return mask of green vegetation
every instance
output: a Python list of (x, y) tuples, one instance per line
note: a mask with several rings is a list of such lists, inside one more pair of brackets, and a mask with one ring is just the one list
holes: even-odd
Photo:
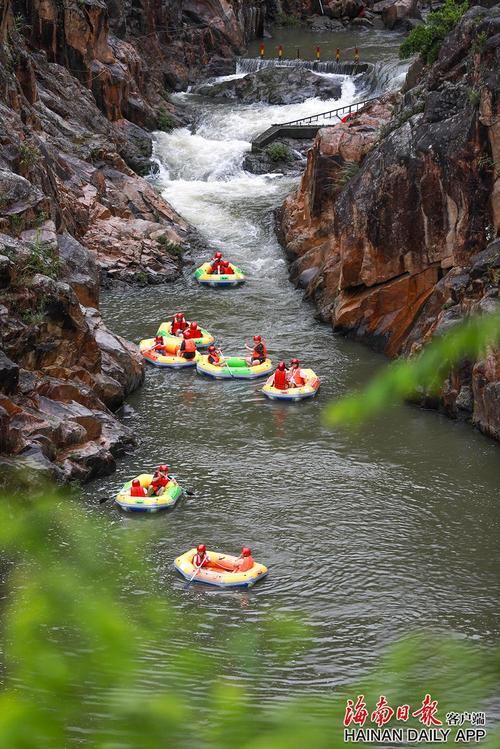
[(289, 15), (285, 13), (281, 12), (277, 14), (275, 21), (276, 24), (281, 26), (294, 27), (302, 25), (300, 19), (295, 16)]
[(418, 52), (426, 64), (432, 64), (437, 58), (443, 42), (445, 38), (468, 9), (468, 1), (459, 3), (454, 0), (445, 0), (444, 5), (437, 10), (430, 12), (425, 23), (412, 30), (400, 47), (400, 58), (407, 58)]
[(473, 107), (477, 107), (480, 101), (481, 95), (481, 93), (479, 89), (473, 88), (468, 88), (467, 91), (467, 96), (469, 100), (469, 101)]
[[(429, 635), (411, 637), (393, 647), (372, 675), (342, 690), (302, 693), (270, 711), (265, 695), (270, 676), (267, 670), (292, 659), (298, 666), (306, 655), (305, 629), (299, 618), (275, 617), (235, 629), (220, 620), (217, 647), (199, 649), (194, 632), (197, 616), (178, 613), (156, 586), (152, 567), (147, 565), (149, 528), (110, 529), (68, 496), (32, 496), (28, 470), (15, 476), (16, 497), (10, 489), (1, 498), (0, 543), (4, 573), (9, 572), (7, 601), (3, 600), (2, 655), (3, 678), (0, 696), (0, 746), (8, 749), (115, 749), (193, 749), (297, 749), (308, 746), (318, 749), (344, 749), (342, 725), (347, 699), (362, 694), (370, 711), (383, 693), (391, 705), (408, 704), (418, 709), (426, 692), (439, 701), (439, 717), (443, 720), (447, 711), (486, 710), (498, 685), (500, 653), (457, 640)], [(495, 747), (500, 734), (489, 725), (484, 749)], [(164, 530), (159, 529), (156, 543), (165, 543)], [(154, 683), (144, 672), (154, 664)], [(235, 672), (247, 675), (244, 683), (234, 679)], [(412, 717), (407, 725), (424, 726)]]
[(475, 54), (480, 54), (484, 50), (488, 37), (487, 33), (483, 31), (477, 34), (472, 43), (472, 52)]
[(170, 240), (166, 234), (159, 236), (157, 241), (166, 252), (172, 255), (177, 256), (182, 256), (185, 250), (182, 246)]
[(24, 167), (29, 168), (33, 166), (41, 160), (41, 155), (40, 151), (36, 146), (25, 141), (23, 141), (19, 147), (20, 164)]
[(273, 162), (285, 162), (289, 163), (293, 160), (293, 156), (292, 152), (290, 148), (287, 144), (279, 142), (275, 142), (267, 146), (268, 147), (264, 150)]
[(500, 313), (478, 317), (472, 317), (465, 322), (459, 323), (450, 331), (441, 337), (437, 337), (417, 355), (409, 359), (403, 359), (396, 361), (374, 378), (362, 392), (348, 396), (327, 406), (326, 421), (330, 426), (341, 424), (356, 424), (369, 417), (376, 415), (386, 408), (410, 398), (423, 391), (434, 393), (439, 390), (452, 367), (466, 358), (480, 358), (488, 345), (500, 345)]
[(166, 109), (162, 106), (158, 109), (157, 122), (157, 129), (165, 132), (169, 132), (177, 126), (177, 122), (173, 115), (166, 111)]
[(342, 190), (359, 171), (360, 167), (360, 163), (355, 161), (345, 161), (340, 167), (335, 177), (334, 182), (334, 187), (338, 190)]
[(41, 241), (37, 231), (37, 237), (31, 244), (30, 249), (30, 253), (23, 265), (19, 277), (19, 281), (24, 284), (37, 274), (42, 274), (51, 278), (57, 278), (60, 271), (60, 265), (57, 251), (49, 244)]
[(29, 325), (39, 325), (45, 320), (47, 308), (48, 299), (46, 295), (42, 295), (39, 299), (37, 299), (33, 307), (29, 308), (23, 308), (21, 311), (21, 317), (24, 322)]

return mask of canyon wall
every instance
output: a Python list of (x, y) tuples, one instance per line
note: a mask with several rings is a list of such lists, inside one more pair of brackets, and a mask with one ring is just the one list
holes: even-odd
[[(500, 12), (498, 4), (490, 9), (472, 7), (445, 41), (435, 65), (425, 71), (417, 61), (410, 70), (404, 92), (397, 100), (384, 98), (344, 123), (320, 131), (308, 157), (308, 163), (299, 190), (286, 200), (281, 217), (281, 231), (292, 265), (292, 273), (317, 305), (321, 316), (337, 331), (364, 341), (391, 356), (416, 352), (430, 337), (446, 330), (472, 311), (491, 311), (499, 305), (500, 241), (496, 239), (500, 222), (498, 73), (500, 58)], [(425, 402), (445, 409), (450, 415), (471, 420), (486, 433), (500, 440), (500, 359), (492, 350), (482, 362), (466, 362), (449, 378), (439, 401)]]
[(247, 40), (262, 30), (263, 18), (260, 0), (162, 0), (108, 0), (0, 0), (0, 454), (23, 456), (61, 480), (85, 479), (114, 470), (116, 457), (134, 444), (135, 436), (115, 415), (129, 393), (143, 382), (144, 368), (137, 347), (108, 331), (99, 314), (99, 285), (162, 283), (180, 276), (183, 253), (196, 238), (188, 225), (142, 176), (151, 173), (152, 129), (170, 129), (181, 117), (169, 100), (169, 92), (184, 86), (212, 62), (214, 70), (231, 62)]

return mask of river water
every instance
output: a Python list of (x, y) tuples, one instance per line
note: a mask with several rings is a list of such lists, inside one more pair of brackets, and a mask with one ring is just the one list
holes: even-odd
[[(147, 370), (145, 385), (128, 400), (133, 412), (126, 420), (141, 439), (137, 450), (120, 461), (114, 477), (97, 480), (84, 489), (89, 512), (102, 514), (110, 533), (148, 530), (153, 542), (149, 557), (158, 585), (191, 620), (199, 623), (195, 637), (200, 648), (223, 650), (234, 627), (259, 624), (266, 615), (279, 611), (299, 613), (310, 624), (308, 650), (271, 671), (267, 693), (277, 701), (294, 690), (331, 688), (366, 672), (386, 644), (415, 629), (448, 631), (485, 642), (499, 638), (499, 447), (467, 426), (412, 407), (397, 408), (356, 432), (325, 429), (320, 420), (325, 403), (366, 382), (386, 360), (361, 346), (333, 336), (329, 328), (315, 321), (313, 309), (289, 283), (284, 257), (273, 232), (272, 211), (295, 185), (297, 180), (275, 175), (256, 176), (242, 171), (242, 161), (251, 137), (274, 122), (333, 108), (336, 103), (311, 100), (299, 105), (277, 107), (216, 104), (185, 94), (180, 96), (195, 114), (195, 127), (158, 135), (156, 155), (162, 168), (158, 183), (164, 195), (206, 238), (207, 251), (195, 258), (196, 264), (217, 247), (246, 271), (249, 281), (241, 288), (221, 292), (196, 286), (189, 266), (183, 279), (172, 285), (103, 294), (102, 311), (111, 329), (135, 341), (153, 335), (159, 323), (180, 308), (216, 334), (226, 353), (239, 354), (255, 332), (264, 336), (274, 360), (298, 355), (323, 378), (319, 398), (298, 404), (271, 403), (259, 393), (260, 382), (213, 381), (191, 371)], [(199, 542), (232, 553), (249, 544), (256, 559), (269, 565), (269, 577), (249, 592), (217, 591), (194, 584), (187, 590), (172, 566), (175, 556)], [(99, 506), (96, 498), (115, 494), (123, 481), (167, 461), (182, 484), (196, 491), (169, 513), (141, 518), (123, 515), (110, 503)], [(163, 652), (145, 656), (144, 679), (148, 685), (156, 683), (155, 659), (168, 657), (168, 637)], [(351, 79), (345, 79), (341, 104), (360, 95)]]

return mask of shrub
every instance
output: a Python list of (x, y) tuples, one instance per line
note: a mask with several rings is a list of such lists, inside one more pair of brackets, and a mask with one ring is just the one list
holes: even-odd
[(425, 23), (412, 30), (400, 47), (400, 58), (406, 58), (419, 52), (426, 64), (432, 64), (437, 58), (442, 44), (445, 38), (454, 27), (468, 8), (468, 0), (458, 3), (453, 0), (445, 0), (444, 6), (429, 14)]
[(39, 162), (41, 158), (41, 154), (38, 148), (34, 145), (25, 141), (21, 143), (19, 148), (20, 162), (21, 165), (28, 168), (34, 165)]
[(159, 109), (157, 117), (157, 128), (162, 131), (169, 132), (176, 127), (177, 123), (173, 115), (166, 111), (162, 105)]
[(351, 180), (358, 172), (360, 168), (359, 162), (351, 161), (346, 161), (339, 169), (336, 176), (334, 180), (334, 185), (336, 189), (342, 190)]
[(42, 274), (51, 278), (57, 278), (60, 270), (60, 265), (56, 250), (50, 245), (44, 242), (37, 236), (31, 245), (30, 254), (24, 263), (21, 270), (20, 276), (20, 280), (25, 282), (38, 273)]
[(300, 19), (294, 16), (292, 16), (282, 12), (280, 12), (276, 17), (276, 25), (287, 26), (292, 27), (301, 25)]
[(180, 256), (184, 253), (184, 249), (182, 246), (170, 240), (166, 234), (160, 236), (157, 241), (166, 252), (173, 255)]
[(291, 149), (284, 143), (277, 142), (269, 145), (266, 149), (267, 154), (273, 162), (280, 162), (278, 161), (290, 162), (293, 158)]

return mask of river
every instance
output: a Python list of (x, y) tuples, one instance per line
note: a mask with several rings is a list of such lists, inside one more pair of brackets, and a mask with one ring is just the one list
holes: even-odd
[[(498, 553), (500, 505), (498, 501), (499, 447), (466, 425), (411, 407), (398, 408), (356, 431), (327, 430), (320, 421), (325, 403), (366, 382), (386, 360), (363, 347), (332, 335), (330, 328), (315, 321), (314, 310), (289, 282), (284, 255), (274, 235), (272, 213), (297, 181), (292, 177), (247, 174), (241, 167), (251, 137), (273, 123), (332, 108), (336, 103), (311, 100), (299, 105), (281, 107), (220, 105), (182, 93), (181, 98), (195, 113), (195, 127), (158, 135), (156, 156), (162, 168), (157, 182), (164, 195), (207, 239), (207, 252), (195, 257), (196, 264), (217, 247), (246, 271), (249, 281), (241, 288), (219, 292), (198, 287), (192, 279), (193, 266), (173, 285), (104, 293), (102, 311), (111, 329), (134, 341), (153, 335), (159, 323), (180, 308), (215, 334), (227, 353), (239, 354), (255, 332), (266, 338), (274, 361), (297, 354), (323, 378), (319, 398), (298, 404), (271, 403), (259, 393), (260, 382), (211, 381), (191, 371), (147, 370), (145, 386), (130, 397), (127, 422), (141, 439), (137, 449), (119, 462), (115, 476), (91, 482), (83, 491), (89, 513), (103, 515), (109, 533), (148, 529), (153, 543), (148, 557), (158, 585), (196, 625), (196, 643), (202, 648), (223, 650), (232, 631), (243, 623), (258, 626), (266, 615), (279, 611), (299, 613), (310, 625), (306, 651), (284, 664), (271, 666), (267, 694), (278, 702), (294, 690), (332, 688), (368, 671), (386, 644), (415, 629), (450, 631), (474, 640), (493, 641), (499, 637), (498, 607), (500, 571)], [(187, 590), (172, 566), (175, 556), (199, 542), (234, 553), (245, 543), (270, 570), (268, 578), (249, 592), (217, 591), (194, 584)], [(122, 515), (110, 502), (99, 506), (97, 498), (114, 494), (125, 480), (166, 460), (182, 484), (194, 490), (196, 496), (184, 498), (173, 512), (141, 518)], [(155, 660), (168, 657), (168, 638), (163, 652), (144, 655), (144, 683), (157, 684)], [(396, 73), (394, 46), (388, 51), (384, 33), (365, 37), (373, 48), (384, 49)], [(349, 103), (359, 94), (352, 80), (345, 79), (341, 103)]]

